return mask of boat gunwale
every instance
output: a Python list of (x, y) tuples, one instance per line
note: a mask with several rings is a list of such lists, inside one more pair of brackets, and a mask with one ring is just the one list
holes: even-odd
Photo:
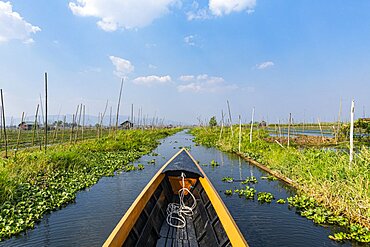
[[(170, 159), (163, 165), (148, 183), (134, 201), (119, 222), (115, 227), (103, 245), (104, 247), (111, 246), (122, 246), (136, 222), (147, 203), (165, 177), (166, 175), (163, 171), (181, 152), (185, 151), (199, 170), (202, 175), (198, 179), (209, 198), (226, 233), (230, 241), (233, 246), (249, 246), (223, 201), (210, 181), (198, 163), (188, 151), (184, 148), (182, 148)], [(140, 213), (133, 214), (135, 211)]]
[[(119, 222), (115, 227), (103, 245), (104, 247), (111, 246), (121, 246), (127, 238), (134, 225), (139, 217), (139, 213), (134, 215), (132, 213), (136, 211), (141, 213), (144, 208), (152, 195), (153, 195), (159, 184), (161, 183), (165, 176), (162, 172), (183, 150), (182, 149), (176, 153), (172, 158), (165, 163), (148, 183), (141, 192), (136, 198)], [(151, 185), (156, 184), (155, 188)], [(140, 208), (136, 207), (140, 206)]]

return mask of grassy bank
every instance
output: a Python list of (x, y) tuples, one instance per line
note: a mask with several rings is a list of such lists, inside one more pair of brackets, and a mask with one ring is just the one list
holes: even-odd
[(171, 130), (131, 130), (118, 132), (117, 137), (111, 136), (98, 139), (84, 141), (74, 145), (70, 144), (51, 146), (47, 152), (35, 150), (24, 150), (19, 152), (15, 158), (4, 159), (0, 157), (0, 239), (2, 240), (34, 226), (42, 217), (46, 213), (59, 208), (74, 200), (78, 191), (94, 184), (103, 176), (113, 176), (115, 171), (120, 170), (129, 171), (134, 168), (128, 164), (138, 158), (154, 149), (159, 143), (160, 139), (179, 131), (179, 129)]
[[(370, 228), (370, 152), (368, 148), (363, 147), (355, 157), (353, 162), (350, 166), (348, 154), (343, 152), (325, 151), (319, 149), (307, 148), (282, 147), (275, 143), (264, 141), (268, 134), (262, 130), (256, 131), (253, 136), (253, 143), (249, 143), (249, 130), (245, 128), (242, 132), (241, 147), (241, 153), (246, 156), (263, 164), (272, 170), (292, 179), (300, 194), (314, 198), (319, 204), (330, 210), (336, 215), (344, 216), (349, 219), (348, 227), (351, 227), (350, 223), (357, 223)], [(195, 141), (203, 145), (216, 147), (224, 151), (237, 153), (239, 140), (238, 132), (238, 128), (234, 129), (235, 132), (233, 137), (231, 137), (230, 129), (224, 129), (220, 139), (220, 128), (194, 128), (191, 133), (196, 137)], [(370, 232), (368, 234), (367, 240), (370, 241)]]

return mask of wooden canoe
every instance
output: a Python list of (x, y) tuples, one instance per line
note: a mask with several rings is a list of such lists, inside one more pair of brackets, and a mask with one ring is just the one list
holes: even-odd
[[(238, 246), (236, 247), (248, 246), (247, 243), (226, 207), (211, 183), (201, 168), (186, 149), (181, 149), (178, 153), (173, 156), (158, 172), (151, 180), (139, 195), (111, 233), (103, 246), (217, 246)], [(170, 202), (179, 202), (179, 198), (178, 191), (184, 186), (189, 189), (196, 200), (196, 205), (191, 216), (186, 216), (186, 225), (182, 228), (178, 228), (171, 226), (167, 223), (167, 207)], [(193, 198), (185, 192), (184, 201), (186, 205), (192, 204)], [(185, 178), (182, 177), (185, 173)]]

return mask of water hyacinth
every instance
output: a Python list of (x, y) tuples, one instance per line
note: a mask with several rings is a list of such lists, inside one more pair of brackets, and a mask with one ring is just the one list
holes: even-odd
[(16, 158), (0, 159), (0, 183), (0, 240), (8, 238), (25, 230), (31, 228), (47, 213), (62, 207), (75, 200), (77, 192), (93, 185), (103, 176), (113, 176), (116, 171), (131, 171), (144, 168), (140, 164), (136, 167), (129, 163), (150, 152), (159, 144), (158, 140), (178, 131), (178, 130), (161, 130), (139, 131), (134, 130), (119, 132), (116, 137), (108, 137), (86, 141), (73, 145), (64, 144), (50, 147), (47, 153), (37, 150), (25, 151), (19, 151)]

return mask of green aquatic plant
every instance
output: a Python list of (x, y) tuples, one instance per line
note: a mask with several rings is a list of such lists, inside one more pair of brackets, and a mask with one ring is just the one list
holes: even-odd
[(145, 168), (143, 164), (138, 164), (137, 167), (138, 170), (143, 170)]
[(260, 192), (257, 194), (257, 198), (258, 202), (263, 203), (271, 203), (274, 198), (274, 197), (271, 193), (267, 192)]
[(124, 169), (125, 172), (128, 172), (136, 170), (136, 167), (132, 164), (128, 165), (126, 165)]
[[(370, 194), (369, 190), (370, 172), (370, 148), (363, 146), (359, 146), (357, 155), (354, 158), (350, 167), (348, 164), (348, 153), (340, 150), (342, 149), (330, 149), (322, 150), (319, 148), (304, 146), (296, 149), (293, 139), (289, 148), (283, 148), (274, 141), (265, 130), (261, 129), (253, 131), (253, 143), (242, 142), (239, 150), (239, 137), (236, 135), (232, 136), (230, 128), (224, 128), (220, 138), (220, 128), (216, 127), (212, 128), (207, 128), (203, 127), (191, 129), (191, 133), (195, 136), (195, 142), (209, 147), (215, 147), (223, 151), (240, 154), (242, 156), (259, 162), (271, 170), (292, 180), (294, 185), (298, 191), (304, 192), (308, 198), (313, 197), (320, 202), (321, 207), (329, 208), (336, 217), (326, 217), (328, 222), (323, 224), (346, 224), (347, 221), (356, 222), (365, 227), (370, 227)], [(242, 133), (242, 139), (248, 139), (249, 135), (248, 130)], [(323, 222), (322, 217), (315, 217), (315, 222)], [(297, 203), (312, 203), (311, 199)], [(279, 142), (283, 144), (286, 139), (282, 138)], [(270, 180), (275, 180), (272, 176)], [(296, 212), (300, 213), (299, 208)]]
[(223, 177), (222, 180), (224, 182), (229, 182), (230, 183), (234, 181), (235, 180), (231, 177)]
[(238, 194), (240, 198), (241, 197), (243, 196), (247, 199), (254, 199), (254, 194), (255, 196), (256, 190), (254, 188), (247, 186), (243, 189), (237, 189), (233, 191)]
[(93, 185), (103, 176), (111, 176), (120, 171), (131, 171), (136, 168), (131, 162), (150, 152), (159, 144), (159, 140), (179, 130), (153, 130), (147, 131), (129, 130), (127, 131), (119, 131), (116, 136), (103, 137), (93, 140), (89, 140), (75, 144), (67, 144), (50, 146), (47, 152), (35, 150), (22, 150), (18, 152), (17, 158), (0, 159), (0, 173), (0, 240), (10, 237), (27, 229), (34, 227), (44, 214), (62, 207), (75, 200), (77, 192)]
[(233, 192), (230, 188), (229, 190), (225, 190), (224, 194), (229, 196), (233, 194)]
[(370, 231), (368, 228), (360, 226), (361, 225), (355, 224), (351, 224), (348, 229), (348, 232), (339, 232), (329, 236), (330, 239), (338, 241), (351, 240), (355, 240), (359, 242), (366, 243), (370, 243)]
[(254, 184), (258, 183), (258, 182), (255, 176), (250, 176), (252, 177), (248, 177), (243, 181), (240, 183), (244, 184)]
[(296, 208), (298, 213), (302, 216), (310, 219), (317, 224), (324, 225), (338, 225), (346, 228), (348, 232), (339, 232), (332, 235), (328, 237), (332, 239), (340, 241), (345, 240), (355, 240), (361, 242), (368, 243), (370, 240), (370, 233), (369, 229), (358, 224), (350, 224), (349, 220), (342, 215), (338, 215), (329, 210), (324, 207), (320, 206), (314, 199), (304, 196), (300, 196), (296, 195), (288, 198), (289, 205)]
[(281, 204), (285, 204), (286, 203), (285, 199), (281, 199), (283, 198), (279, 199), (276, 201), (276, 203)]
[(211, 160), (210, 165), (213, 167), (219, 166), (219, 163), (217, 161), (213, 160)]
[(155, 164), (157, 162), (155, 161), (157, 160), (153, 159), (146, 162), (149, 164)]

